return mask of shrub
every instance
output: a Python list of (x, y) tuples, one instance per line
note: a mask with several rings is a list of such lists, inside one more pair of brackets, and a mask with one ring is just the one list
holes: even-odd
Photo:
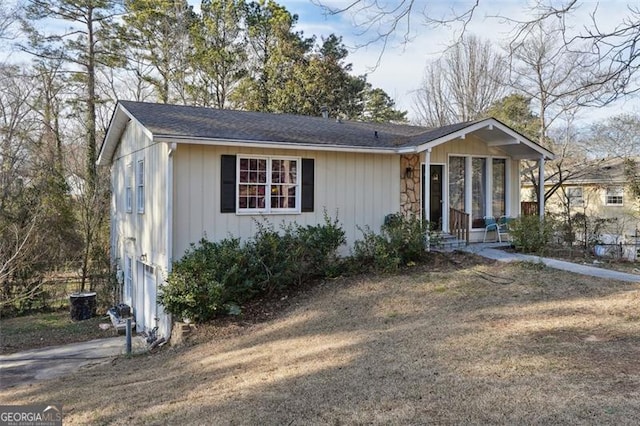
[(395, 270), (402, 265), (421, 260), (425, 253), (425, 244), (427, 236), (430, 232), (427, 223), (415, 217), (406, 217), (398, 213), (386, 216), (379, 235), (375, 234), (369, 227), (359, 228), (363, 235), (363, 239), (356, 241), (354, 245), (353, 258), (354, 263), (361, 271), (371, 267), (376, 270), (387, 272)]
[(214, 243), (203, 238), (196, 246), (192, 244), (183, 257), (175, 263), (159, 298), (167, 311), (179, 317), (187, 317), (202, 322), (222, 313), (239, 314), (239, 305), (259, 294), (268, 294), (285, 289), (307, 279), (334, 274), (340, 263), (336, 251), (345, 241), (345, 235), (337, 219), (331, 220), (325, 213), (325, 224), (303, 227), (297, 224), (282, 225), (279, 233), (267, 222), (257, 224), (258, 229), (254, 237), (244, 244), (238, 239), (227, 239)]
[(397, 269), (402, 261), (394, 254), (389, 242), (383, 235), (376, 234), (367, 225), (365, 228), (358, 228), (363, 234), (363, 239), (355, 241), (353, 251), (352, 262), (352, 266), (355, 271), (363, 272), (371, 269), (388, 272)]
[(166, 310), (179, 317), (187, 317), (194, 320), (203, 321), (209, 319), (222, 310), (226, 302), (251, 292), (250, 286), (243, 277), (243, 271), (245, 262), (239, 239), (227, 239), (217, 243), (213, 243), (203, 238), (197, 245), (192, 244), (181, 260), (173, 263), (173, 268), (159, 296), (160, 303), (164, 305)]
[(325, 211), (323, 225), (300, 227), (297, 228), (297, 237), (302, 247), (302, 258), (304, 269), (307, 274), (313, 277), (331, 277), (339, 275), (342, 267), (342, 263), (338, 255), (338, 248), (346, 243), (345, 232), (341, 227), (338, 219), (331, 219)]
[(513, 239), (513, 243), (516, 249), (525, 252), (543, 254), (553, 235), (554, 229), (554, 222), (550, 219), (541, 220), (538, 215), (532, 215), (528, 216), (523, 216), (513, 221), (510, 225), (510, 233)]
[(282, 226), (282, 235), (275, 231), (271, 225), (258, 223), (258, 230), (255, 236), (245, 246), (249, 263), (246, 273), (253, 282), (253, 286), (261, 293), (269, 294), (290, 286), (301, 279), (300, 245), (296, 241), (294, 226)]

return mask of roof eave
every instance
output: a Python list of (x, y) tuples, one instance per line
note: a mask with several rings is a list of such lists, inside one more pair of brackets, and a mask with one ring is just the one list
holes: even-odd
[(103, 140), (96, 163), (99, 166), (106, 166), (110, 164), (121, 137), (129, 121), (133, 118), (129, 112), (120, 104), (118, 103), (115, 109), (108, 127), (107, 132)]
[(234, 146), (250, 148), (262, 148), (289, 149), (316, 151), (334, 151), (385, 154), (395, 154), (399, 153), (398, 148), (387, 148), (345, 145), (302, 143), (294, 142), (272, 141), (237, 139), (201, 137), (156, 134), (153, 138), (154, 142), (207, 145), (216, 146)]
[[(414, 148), (417, 152), (421, 152), (458, 138), (464, 139), (466, 135), (478, 130), (489, 127), (490, 128), (496, 127), (512, 138), (516, 144), (524, 144), (534, 152), (542, 156), (547, 160), (552, 160), (556, 157), (552, 152), (548, 150), (515, 131), (499, 121), (493, 118), (488, 118), (474, 122), (463, 128), (433, 140), (418, 145)], [(518, 159), (527, 159), (527, 156), (518, 155)]]

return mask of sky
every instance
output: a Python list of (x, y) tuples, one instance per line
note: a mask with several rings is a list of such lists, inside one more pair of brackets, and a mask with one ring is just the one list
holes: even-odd
[[(427, 6), (430, 16), (443, 16), (454, 10), (463, 10), (476, 1), (470, 0), (415, 0), (408, 43), (403, 43), (404, 28), (396, 33), (397, 37), (390, 42), (381, 57), (381, 43), (359, 48), (353, 48), (371, 40), (374, 34), (357, 34), (362, 31), (353, 23), (366, 17), (361, 11), (355, 16), (347, 12), (336, 16), (327, 16), (322, 9), (310, 0), (280, 0), (280, 4), (284, 5), (290, 12), (299, 16), (297, 28), (306, 34), (325, 35), (332, 33), (343, 36), (344, 43), (351, 48), (348, 61), (352, 63), (355, 74), (367, 74), (370, 82), (376, 87), (382, 88), (393, 98), (400, 109), (409, 110), (409, 118), (414, 118), (413, 104), (414, 94), (423, 79), (425, 66), (431, 61), (436, 60), (460, 33), (461, 25), (430, 27), (426, 25), (421, 12)], [(495, 16), (498, 14), (512, 18), (526, 18), (523, 5), (534, 0), (481, 0), (466, 31), (501, 45), (509, 38), (512, 28), (505, 20)], [(590, 23), (590, 14), (595, 11), (598, 23), (603, 29), (612, 28), (623, 19), (627, 12), (627, 0), (608, 0), (599, 2), (586, 0), (569, 19), (569, 24), (577, 28)], [(587, 110), (578, 118), (586, 123), (625, 111), (640, 112), (639, 100), (626, 98), (606, 108)], [(341, 0), (324, 0), (327, 4), (340, 6), (349, 2)], [(388, 3), (398, 4), (398, 0), (389, 0)]]
[[(399, 109), (408, 111), (410, 120), (416, 117), (413, 108), (415, 92), (422, 82), (425, 67), (429, 62), (437, 59), (447, 47), (460, 35), (461, 25), (427, 26), (421, 12), (426, 8), (430, 16), (436, 17), (450, 15), (452, 11), (466, 10), (476, 0), (415, 0), (408, 42), (403, 43), (405, 27), (398, 29), (382, 53), (382, 43), (374, 43), (366, 47), (355, 48), (372, 40), (375, 33), (360, 34), (363, 30), (355, 24), (367, 19), (366, 13), (360, 12), (355, 14), (347, 12), (331, 17), (316, 3), (321, 1), (330, 6), (344, 6), (353, 0), (276, 0), (299, 18), (296, 30), (303, 31), (306, 36), (327, 36), (332, 33), (343, 37), (343, 42), (351, 49), (347, 61), (353, 64), (353, 72), (358, 75), (367, 74), (368, 80), (373, 86), (382, 88), (394, 99)], [(513, 28), (496, 14), (513, 18), (525, 18), (523, 4), (534, 3), (541, 0), (480, 0), (473, 17), (466, 29), (468, 33), (493, 41), (498, 46), (505, 43)], [(623, 19), (627, 12), (628, 0), (603, 0), (599, 2), (591, 0), (583, 0), (580, 7), (568, 20), (577, 29), (589, 23), (591, 14), (595, 9), (599, 25), (605, 30), (612, 28)], [(640, 101), (636, 98), (626, 98), (606, 108), (585, 110), (579, 118), (586, 124), (622, 112), (640, 112)], [(380, 4), (398, 4), (403, 0), (379, 0)], [(187, 0), (197, 11), (201, 0)], [(561, 0), (547, 0), (557, 4)]]

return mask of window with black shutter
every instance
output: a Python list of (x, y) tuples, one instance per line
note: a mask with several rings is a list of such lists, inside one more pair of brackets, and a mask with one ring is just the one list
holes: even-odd
[(242, 155), (223, 155), (221, 159), (221, 212), (226, 213), (289, 213), (310, 212), (314, 211), (314, 160), (280, 156), (278, 157)]
[(236, 209), (236, 155), (222, 155), (221, 162), (221, 213), (235, 213)]

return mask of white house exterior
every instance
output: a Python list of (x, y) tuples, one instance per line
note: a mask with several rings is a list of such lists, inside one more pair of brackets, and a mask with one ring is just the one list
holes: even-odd
[(157, 295), (174, 261), (181, 257), (190, 244), (202, 239), (219, 240), (232, 236), (246, 239), (254, 235), (256, 222), (265, 219), (275, 225), (295, 221), (303, 226), (323, 223), (325, 213), (338, 216), (350, 247), (361, 235), (359, 227), (379, 228), (387, 214), (399, 212), (420, 215), (445, 230), (449, 229), (450, 206), (467, 213), (471, 225), (471, 240), (482, 240), (484, 228), (480, 218), (487, 215), (519, 216), (520, 201), (520, 159), (539, 160), (540, 168), (553, 154), (493, 118), (432, 129), (403, 125), (345, 122), (330, 119), (122, 101), (118, 103), (98, 158), (98, 165), (110, 166), (112, 183), (111, 226), (111, 255), (114, 266), (122, 271), (123, 301), (133, 307), (139, 331), (158, 326), (159, 335), (166, 336), (170, 333), (171, 320), (157, 303)]

